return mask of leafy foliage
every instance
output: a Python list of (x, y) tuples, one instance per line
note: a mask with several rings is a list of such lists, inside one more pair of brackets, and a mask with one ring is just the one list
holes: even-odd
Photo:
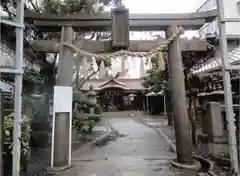
[(77, 110), (74, 110), (73, 113), (73, 125), (74, 131), (75, 129), (77, 133), (80, 134), (84, 135), (85, 134), (92, 133), (92, 131), (93, 127), (97, 124), (96, 123), (100, 121), (100, 117), (98, 116), (89, 117), (83, 113)]
[[(110, 67), (111, 65), (111, 61), (109, 60), (104, 60), (104, 66), (106, 67)], [(101, 61), (100, 60), (96, 60), (97, 66), (100, 67)]]
[[(20, 139), (21, 143), (21, 151), (23, 155), (26, 155), (30, 148), (30, 143), (29, 145), (31, 133), (30, 120), (26, 115), (22, 115), (24, 116), (21, 119), (21, 135)], [(5, 141), (6, 143), (10, 143), (10, 149), (12, 149), (13, 145), (13, 138), (12, 140), (13, 134), (13, 127), (14, 117), (13, 113), (9, 115), (4, 117), (4, 127)]]
[(23, 92), (26, 94), (30, 94), (41, 89), (43, 84), (44, 84), (46, 79), (45, 80), (45, 76), (44, 76), (39, 72), (38, 71), (33, 69), (27, 69), (29, 68), (25, 69), (23, 76)]
[(143, 86), (147, 88), (150, 88), (150, 91), (152, 91), (156, 93), (166, 89), (167, 86), (166, 73), (165, 71), (160, 71), (153, 68), (154, 69), (149, 69), (147, 72), (146, 76), (144, 77), (143, 78)]
[[(93, 14), (100, 10), (100, 12), (103, 8), (97, 1), (93, 0), (64, 0), (66, 1), (58, 0), (44, 0), (43, 6), (44, 12), (44, 13), (48, 13), (56, 15), (62, 15), (73, 14), (77, 12), (86, 12), (90, 14)], [(93, 6), (97, 4), (99, 5), (97, 6)]]
[(36, 84), (43, 84), (45, 80), (45, 77), (38, 72), (37, 70), (29, 68), (25, 69), (23, 76), (23, 81), (27, 83)]
[(163, 53), (158, 53), (160, 54), (155, 54), (150, 58), (151, 60), (152, 68), (148, 70), (147, 71), (146, 76), (143, 77), (143, 86), (149, 89), (149, 91), (157, 93), (157, 92), (164, 91), (167, 89), (168, 85), (168, 70), (162, 68), (166, 68), (166, 64), (164, 61), (163, 56), (164, 58)]
[(164, 70), (161, 68), (165, 67), (165, 65), (163, 57), (163, 53), (157, 53), (153, 55), (152, 55), (151, 59), (152, 67), (153, 68), (157, 70)]
[[(43, 84), (45, 80), (45, 78), (41, 73), (34, 69), (30, 68), (26, 68), (24, 71), (23, 76), (23, 85), (24, 83), (39, 84)], [(2, 73), (1, 75), (1, 79), (7, 82), (13, 82), (14, 80), (14, 76), (15, 78), (14, 74), (10, 73)]]

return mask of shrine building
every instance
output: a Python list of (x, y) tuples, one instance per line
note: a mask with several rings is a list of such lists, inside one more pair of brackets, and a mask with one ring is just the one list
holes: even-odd
[[(89, 86), (92, 85), (98, 96), (98, 104), (102, 107), (104, 111), (116, 111), (133, 110), (131, 109), (139, 110), (143, 109), (144, 103), (145, 98), (146, 88), (143, 87), (141, 78), (128, 78), (124, 75), (126, 75), (125, 70), (125, 62), (123, 58), (121, 62), (122, 63), (120, 76), (117, 78), (108, 77), (103, 74), (105, 68), (101, 67), (100, 68), (99, 74), (99, 78), (91, 79), (84, 84), (81, 91), (85, 91), (89, 90)], [(141, 59), (140, 64), (140, 77), (144, 76), (144, 64), (143, 59)]]

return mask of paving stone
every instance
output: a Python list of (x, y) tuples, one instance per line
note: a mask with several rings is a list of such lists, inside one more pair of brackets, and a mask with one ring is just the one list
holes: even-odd
[(154, 130), (134, 120), (130, 117), (116, 118), (107, 118), (112, 127), (118, 132), (118, 136), (112, 140), (109, 141), (104, 145), (97, 147), (91, 148), (87, 150), (73, 154), (73, 162), (75, 166), (79, 176), (191, 176), (196, 175), (196, 172), (185, 172), (175, 169), (170, 166), (170, 161), (176, 157), (176, 154), (170, 151), (166, 142), (165, 139)]

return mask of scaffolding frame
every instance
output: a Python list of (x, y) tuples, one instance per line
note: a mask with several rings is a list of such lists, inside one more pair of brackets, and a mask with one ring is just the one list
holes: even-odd
[(224, 94), (224, 100), (226, 108), (226, 115), (228, 123), (228, 127), (229, 133), (228, 131), (229, 139), (229, 150), (231, 163), (232, 175), (237, 176), (239, 176), (238, 155), (237, 149), (236, 128), (234, 120), (233, 102), (232, 97), (231, 83), (230, 72), (233, 68), (230, 66), (228, 58), (227, 40), (226, 33), (226, 22), (239, 22), (240, 20), (235, 18), (225, 18), (224, 11), (224, 7), (223, 0), (217, 0), (217, 7), (219, 24), (220, 45), (221, 59), (222, 63), (222, 67)]
[(23, 43), (24, 21), (24, 0), (17, 0), (16, 19), (16, 21), (7, 20), (1, 19), (0, 22), (1, 23), (8, 25), (10, 25), (15, 27), (16, 37), (16, 57), (13, 69), (7, 68), (0, 68), (0, 73), (11, 73), (15, 74), (15, 81), (14, 108), (14, 117), (13, 142), (13, 155), (12, 172), (12, 176), (19, 176), (20, 172), (20, 166), (21, 148), (21, 144), (20, 140), (21, 134), (21, 127), (22, 105), (22, 96), (21, 98), (22, 90), (22, 86), (23, 64)]

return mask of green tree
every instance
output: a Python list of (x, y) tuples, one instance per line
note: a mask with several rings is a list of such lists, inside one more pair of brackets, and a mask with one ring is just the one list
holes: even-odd
[(143, 86), (150, 89), (149, 90), (149, 91), (157, 93), (157, 92), (164, 91), (166, 89), (167, 85), (167, 80), (165, 78), (165, 71), (160, 71), (153, 68), (148, 70), (147, 71), (146, 76), (142, 78), (143, 80)]
[(150, 61), (152, 64), (152, 68), (148, 70), (147, 71), (146, 75), (142, 78), (143, 80), (143, 86), (149, 89), (149, 91), (154, 92), (156, 93), (161, 91), (165, 91), (168, 85), (168, 71), (165, 66), (166, 64), (163, 59), (163, 58), (158, 55), (160, 54), (155, 54), (149, 59), (151, 59)]

